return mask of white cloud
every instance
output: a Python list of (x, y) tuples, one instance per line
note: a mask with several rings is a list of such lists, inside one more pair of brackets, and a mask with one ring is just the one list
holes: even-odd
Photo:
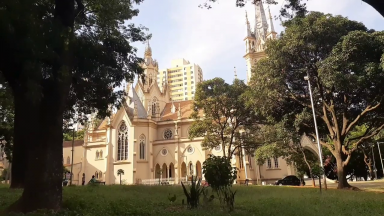
[[(145, 0), (143, 5), (140, 7), (141, 13), (133, 22), (143, 24), (149, 28), (154, 37), (151, 43), (154, 56), (159, 62), (161, 68), (169, 67), (172, 59), (179, 58), (184, 58), (201, 66), (204, 72), (204, 78), (222, 77), (229, 82), (233, 79), (233, 67), (236, 66), (240, 78), (245, 79), (246, 62), (243, 58), (245, 48), (243, 41), (246, 29), (245, 22), (245, 10), (248, 10), (248, 16), (253, 27), (254, 17), (254, 6), (250, 3), (244, 8), (237, 8), (235, 5), (235, 0), (222, 0), (212, 4), (213, 8), (209, 10), (198, 8), (198, 5), (205, 2), (205, 0)], [(354, 20), (361, 21), (369, 27), (378, 30), (384, 30), (383, 24), (384, 19), (372, 8), (359, 0), (308, 0), (308, 9), (337, 15), (340, 14)], [(279, 0), (280, 4), (271, 6), (272, 15), (278, 15), (283, 0)], [(284, 30), (277, 19), (274, 22), (277, 32)], [(144, 51), (144, 45), (138, 45), (140, 56)]]

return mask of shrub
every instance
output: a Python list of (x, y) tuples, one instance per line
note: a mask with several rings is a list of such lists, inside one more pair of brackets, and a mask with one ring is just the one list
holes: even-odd
[(236, 191), (233, 193), (232, 188), (233, 183), (237, 176), (237, 169), (231, 166), (230, 158), (211, 155), (203, 164), (203, 169), (204, 169), (203, 173), (208, 183), (212, 188), (214, 192), (216, 192), (221, 204), (231, 212), (234, 208), (234, 204)]
[(197, 182), (195, 177), (194, 179), (192, 175), (191, 185), (189, 188), (189, 192), (187, 189), (185, 185), (181, 182), (185, 196), (187, 197), (187, 204), (189, 208), (193, 209), (198, 207), (200, 201), (200, 197), (204, 190), (204, 188), (205, 187), (201, 186), (201, 179), (198, 179)]
[(232, 186), (233, 183), (237, 176), (237, 169), (231, 166), (230, 158), (226, 157), (223, 157), (211, 155), (208, 159), (204, 161), (203, 166), (203, 173), (205, 177), (212, 189), (216, 190), (222, 187)]

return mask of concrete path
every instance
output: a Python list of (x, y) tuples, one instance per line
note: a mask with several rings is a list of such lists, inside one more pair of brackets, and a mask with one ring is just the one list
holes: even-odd
[[(380, 180), (368, 181), (359, 181), (349, 182), (350, 185), (357, 187), (361, 189), (380, 189), (384, 191), (384, 179), (378, 179)], [(337, 187), (337, 183), (329, 182), (327, 182), (327, 186), (330, 188), (335, 188)], [(306, 180), (306, 186), (311, 186), (312, 184), (312, 180)], [(316, 179), (315, 182), (316, 182), (316, 186), (318, 186), (318, 179)]]

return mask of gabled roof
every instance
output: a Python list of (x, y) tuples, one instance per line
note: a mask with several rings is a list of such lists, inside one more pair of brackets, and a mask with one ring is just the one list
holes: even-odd
[(133, 86), (131, 85), (129, 88), (129, 90), (126, 102), (124, 105), (125, 110), (130, 118), (133, 118), (134, 107), (134, 103), (136, 102), (138, 119), (139, 118), (147, 118), (147, 114), (146, 110), (143, 105), (135, 90)]
[[(173, 120), (177, 120), (178, 118), (178, 112), (179, 106), (180, 104), (181, 114), (181, 119), (189, 119), (189, 118), (193, 111), (192, 107), (193, 105), (193, 101), (191, 100), (187, 100), (189, 101), (179, 101), (167, 103), (164, 108), (164, 109), (161, 114), (161, 121)], [(176, 106), (175, 107), (175, 112), (172, 112), (172, 105)]]

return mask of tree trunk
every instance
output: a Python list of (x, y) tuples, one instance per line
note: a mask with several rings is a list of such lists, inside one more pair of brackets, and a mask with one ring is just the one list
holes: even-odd
[(31, 139), (30, 135), (30, 130), (29, 123), (32, 123), (30, 119), (29, 107), (32, 106), (28, 102), (26, 94), (26, 90), (20, 89), (14, 91), (15, 114), (14, 125), (14, 140), (12, 154), (12, 180), (10, 188), (24, 188), (25, 176), (27, 168), (28, 170), (27, 155), (27, 146)]
[(365, 151), (363, 151), (364, 155), (364, 161), (367, 166), (369, 170), (369, 174), (372, 181), (375, 177), (374, 176), (374, 173), (372, 167), (372, 158), (368, 157), (368, 153), (367, 155)]
[[(61, 206), (62, 196), (62, 160), (63, 154), (62, 141), (63, 111), (62, 99), (59, 91), (52, 82), (47, 85), (43, 93), (44, 97), (29, 107), (28, 113), (30, 117), (28, 122), (15, 122), (15, 128), (21, 123), (29, 125), (29, 142), (22, 145), (24, 146), (28, 145), (32, 147), (27, 148), (27, 156), (28, 167), (24, 184), (24, 190), (20, 199), (15, 203), (9, 207), (9, 211), (26, 213), (41, 209), (59, 210)], [(20, 106), (20, 104), (15, 104), (15, 106)]]
[(120, 186), (121, 184), (121, 173), (120, 175)]
[(11, 172), (12, 168), (12, 164), (10, 161), (8, 165), (8, 170), (7, 171), (5, 183), (8, 184), (12, 183), (11, 182), (10, 180), (12, 171)]
[(312, 169), (306, 157), (306, 156), (304, 151), (301, 147), (300, 150), (303, 156), (303, 158), (309, 170), (310, 175), (312, 179), (312, 186), (314, 187), (316, 186), (315, 181), (315, 180), (312, 173)]
[(312, 182), (312, 186), (315, 187), (316, 187), (315, 179), (311, 173)]
[(338, 185), (337, 189), (348, 189), (352, 187), (347, 181), (346, 176), (345, 168), (341, 155), (341, 153), (338, 153), (340, 154), (336, 157), (337, 165), (337, 169), (338, 181)]

